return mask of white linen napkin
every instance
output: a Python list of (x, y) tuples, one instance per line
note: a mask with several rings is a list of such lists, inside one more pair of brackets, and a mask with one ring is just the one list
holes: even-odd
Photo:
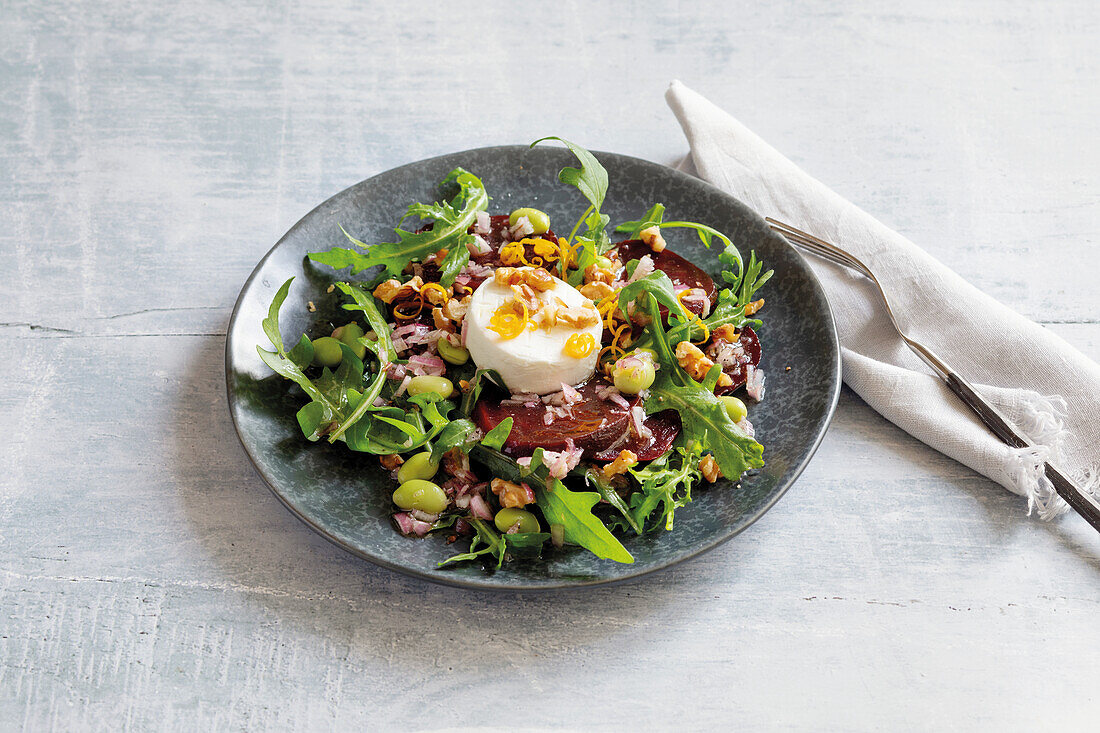
[(872, 284), (861, 276), (810, 255), (804, 256), (821, 281), (833, 310), (841, 342), (844, 381), (874, 409), (921, 441), (1028, 499), (1028, 507), (1046, 520), (1068, 509), (1042, 473), (1042, 460), (1051, 460), (1095, 496), (1100, 490), (1100, 366), (1049, 331), (1023, 317), (976, 289), (927, 253), (801, 170), (742, 124), (679, 81), (674, 81), (665, 96), (687, 137), (696, 174), (755, 209), (840, 246), (865, 262), (881, 282), (902, 325), (973, 383), (1037, 444), (1034, 449), (1013, 449), (1000, 442), (904, 344), (890, 324)]

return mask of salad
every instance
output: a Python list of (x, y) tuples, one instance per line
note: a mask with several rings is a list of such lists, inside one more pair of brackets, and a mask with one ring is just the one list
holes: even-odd
[[(392, 478), (392, 518), (397, 531), (412, 538), (439, 532), (464, 551), (440, 559), (440, 566), (475, 560), (497, 567), (579, 546), (600, 558), (629, 564), (633, 559), (618, 537), (673, 529), (676, 510), (692, 501), (692, 491), (725, 477), (732, 481), (718, 490), (731, 490), (745, 472), (765, 465), (741, 392), (753, 403), (764, 397), (757, 292), (771, 276), (751, 253), (746, 261), (726, 235), (705, 224), (667, 219), (659, 202), (635, 220), (613, 226), (602, 210), (608, 187), (608, 173), (588, 150), (559, 138), (564, 143), (580, 164), (560, 170), (559, 181), (577, 188), (589, 204), (566, 236), (559, 236), (548, 214), (530, 207), (490, 215), (488, 191), (476, 174), (457, 167), (442, 183), (450, 200), (410, 204), (392, 242), (367, 244), (344, 232), (351, 245), (309, 254), (313, 265), (348, 271), (351, 276), (328, 287), (329, 297), (342, 299), (347, 320), (318, 324), (293, 342), (283, 342), (278, 319), (292, 280), (280, 287), (261, 326), (274, 349), (256, 348), (269, 368), (297, 385), (306, 400), (296, 419), (307, 441), (343, 442), (349, 450), (374, 455)], [(667, 247), (665, 236), (678, 229), (692, 230), (707, 247), (720, 243), (721, 283)], [(401, 228), (407, 219), (420, 220), (417, 229)]]

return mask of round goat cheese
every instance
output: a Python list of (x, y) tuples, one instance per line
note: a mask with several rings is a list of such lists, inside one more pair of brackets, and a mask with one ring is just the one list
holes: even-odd
[[(466, 319), (466, 347), (477, 367), (495, 369), (501, 376), (512, 394), (527, 393), (544, 394), (560, 391), (562, 383), (576, 385), (591, 377), (595, 370), (601, 345), (603, 326), (597, 314), (594, 324), (579, 328), (559, 320), (549, 329), (529, 322), (515, 338), (505, 338), (490, 327), (495, 312), (514, 299), (513, 289), (490, 278), (482, 283), (472, 296)], [(562, 280), (554, 278), (553, 286), (548, 290), (535, 293), (535, 297), (544, 304), (589, 308), (596, 315), (591, 301)], [(587, 355), (577, 358), (566, 353), (566, 343), (572, 336), (590, 334), (595, 345)]]

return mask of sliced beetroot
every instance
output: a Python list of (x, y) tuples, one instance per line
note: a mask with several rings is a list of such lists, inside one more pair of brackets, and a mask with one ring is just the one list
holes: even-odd
[[(600, 399), (595, 393), (600, 383), (594, 382), (578, 388), (583, 400), (572, 406), (572, 417), (555, 416), (550, 425), (545, 422), (547, 407), (541, 400), (529, 407), (523, 404), (501, 404), (500, 400), (483, 395), (476, 405), (474, 417), (479, 427), (487, 432), (509, 416), (513, 419), (513, 427), (504, 447), (505, 452), (514, 455), (529, 455), (537, 447), (558, 451), (563, 450), (568, 439), (572, 439), (576, 447), (584, 448), (588, 452), (602, 450), (616, 440), (628, 429), (629, 411), (610, 401)], [(636, 396), (631, 402), (632, 407), (638, 403)]]
[(613, 461), (623, 449), (632, 451), (640, 461), (649, 461), (661, 456), (670, 449), (681, 428), (680, 416), (674, 411), (669, 410), (647, 416), (643, 423), (650, 431), (653, 436), (643, 440), (632, 431), (627, 441), (619, 446), (596, 453), (593, 459), (603, 462)]
[(746, 325), (740, 330), (739, 342), (749, 361), (732, 366), (726, 365), (722, 370), (733, 379), (732, 385), (716, 389), (716, 394), (722, 395), (731, 393), (746, 383), (746, 369), (747, 365), (757, 366), (760, 362), (762, 354), (761, 344), (757, 335), (753, 329)]
[(620, 260), (625, 264), (631, 260), (640, 259), (646, 255), (650, 256), (656, 268), (666, 273), (675, 285), (681, 285), (690, 288), (700, 288), (704, 290), (713, 308), (717, 295), (717, 288), (712, 278), (704, 271), (689, 261), (667, 248), (661, 252), (655, 253), (642, 240), (625, 240), (617, 245)]

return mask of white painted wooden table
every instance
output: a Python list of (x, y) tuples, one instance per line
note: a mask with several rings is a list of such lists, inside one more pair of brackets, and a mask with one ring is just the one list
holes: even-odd
[(686, 148), (661, 95), (676, 76), (727, 108), (816, 176), (923, 245), (977, 285), (1100, 358), (1097, 236), (1100, 157), (1100, 13), (1095, 2), (907, 2), (871, 11), (862, 2), (735, 4), (718, 1), (633, 3), (617, 7), (445, 4), (415, 12), (390, 3), (119, 3), (0, 2), (0, 303), (0, 428), (0, 729), (429, 729), (450, 727), (616, 729), (751, 728), (921, 730), (1088, 729), (1099, 709), (1100, 539), (1073, 515), (1047, 525), (1026, 516), (1020, 499), (901, 433), (845, 391), (833, 426), (808, 471), (779, 505), (742, 536), (697, 561), (625, 586), (540, 596), (475, 594), (413, 581), (354, 559), (307, 530), (269, 494), (237, 445), (223, 399), (222, 338), (236, 292), (256, 261), (295, 220), (333, 192), (394, 165), (449, 151), (560, 134), (587, 144), (671, 164)]

